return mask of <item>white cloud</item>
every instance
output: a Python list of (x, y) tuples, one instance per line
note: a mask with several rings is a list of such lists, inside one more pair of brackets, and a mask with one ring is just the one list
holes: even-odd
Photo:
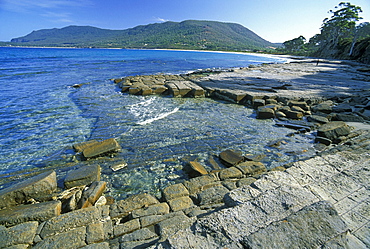
[(154, 17), (154, 20), (158, 22), (165, 22), (169, 21), (169, 20), (158, 17)]

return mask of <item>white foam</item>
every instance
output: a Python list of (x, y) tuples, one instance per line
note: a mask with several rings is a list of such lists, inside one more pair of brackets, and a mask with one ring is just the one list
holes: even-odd
[(180, 110), (179, 109), (177, 106), (175, 109), (169, 112), (159, 114), (158, 116), (142, 121), (141, 121), (136, 124), (140, 125), (144, 125), (149, 124), (155, 121), (165, 118), (170, 115), (175, 113)]

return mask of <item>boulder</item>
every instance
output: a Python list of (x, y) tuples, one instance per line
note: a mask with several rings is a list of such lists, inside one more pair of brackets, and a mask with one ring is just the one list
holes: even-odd
[(79, 248), (85, 246), (86, 246), (86, 228), (84, 227), (80, 227), (64, 232), (56, 234), (58, 235), (48, 237), (36, 244), (35, 248), (48, 249), (60, 248), (69, 249)]
[(207, 170), (198, 162), (194, 161), (190, 161), (184, 168), (184, 169), (190, 177), (195, 177), (208, 174)]
[(42, 222), (52, 218), (61, 214), (61, 201), (49, 201), (49, 202), (45, 202), (27, 205), (23, 205), (7, 208), (0, 211), (0, 225), (11, 226), (25, 222), (31, 221), (35, 221)]
[(56, 174), (55, 171), (50, 171), (35, 176), (13, 185), (7, 188), (0, 190), (0, 209), (26, 203), (31, 199), (42, 200), (47, 199), (48, 195), (54, 192), (57, 188)]
[(121, 148), (117, 141), (113, 138), (96, 143), (93, 143), (82, 151), (84, 157), (86, 158), (90, 158), (94, 157), (99, 156), (106, 153), (116, 152), (120, 150)]
[(197, 193), (203, 189), (209, 188), (209, 187), (214, 185), (217, 181), (217, 178), (212, 174), (208, 174), (210, 175), (206, 175), (190, 179), (190, 180), (183, 183), (184, 185), (188, 190), (191, 195)]
[(84, 166), (74, 170), (68, 172), (66, 177), (64, 181), (64, 184), (66, 188), (71, 188), (76, 186), (89, 185), (93, 182), (96, 181), (100, 181), (100, 173), (101, 169), (99, 165), (94, 165), (92, 166)]
[(257, 118), (260, 119), (270, 119), (275, 117), (275, 113), (273, 109), (261, 107), (259, 108), (258, 109), (257, 114)]
[(337, 121), (352, 122), (365, 122), (364, 118), (363, 117), (352, 114), (347, 114), (337, 113), (339, 114), (335, 114), (332, 118), (333, 121)]
[(226, 166), (234, 166), (244, 161), (244, 157), (241, 154), (241, 152), (232, 150), (228, 149), (230, 150), (226, 150), (222, 152), (221, 152), (219, 156), (222, 161), (223, 162), (224, 162)]
[(345, 122), (341, 121), (334, 121), (323, 125), (319, 128), (317, 132), (317, 136), (327, 138), (333, 141), (334, 140), (339, 137), (348, 135), (350, 132), (350, 128)]

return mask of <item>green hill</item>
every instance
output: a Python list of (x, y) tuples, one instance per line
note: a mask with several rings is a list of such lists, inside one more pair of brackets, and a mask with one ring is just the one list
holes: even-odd
[(235, 50), (239, 51), (248, 50), (258, 50), (275, 45), (263, 39), (253, 32), (239, 24), (210, 21), (201, 21), (189, 20), (181, 22), (168, 22), (143, 25), (128, 29), (122, 30), (112, 30), (104, 29), (88, 26), (70, 26), (59, 29), (46, 29), (35, 31), (25, 36), (12, 39), (11, 42), (13, 45), (26, 46), (53, 46), (64, 47), (68, 46), (79, 47), (102, 47), (168, 49), (195, 49), (218, 50)]

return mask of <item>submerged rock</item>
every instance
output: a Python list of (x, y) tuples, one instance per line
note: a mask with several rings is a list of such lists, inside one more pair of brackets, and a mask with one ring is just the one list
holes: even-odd
[(100, 181), (100, 172), (101, 170), (99, 165), (95, 165), (93, 166), (85, 166), (68, 172), (66, 177), (64, 181), (64, 184), (66, 188), (71, 188), (77, 186), (88, 185), (95, 181)]

